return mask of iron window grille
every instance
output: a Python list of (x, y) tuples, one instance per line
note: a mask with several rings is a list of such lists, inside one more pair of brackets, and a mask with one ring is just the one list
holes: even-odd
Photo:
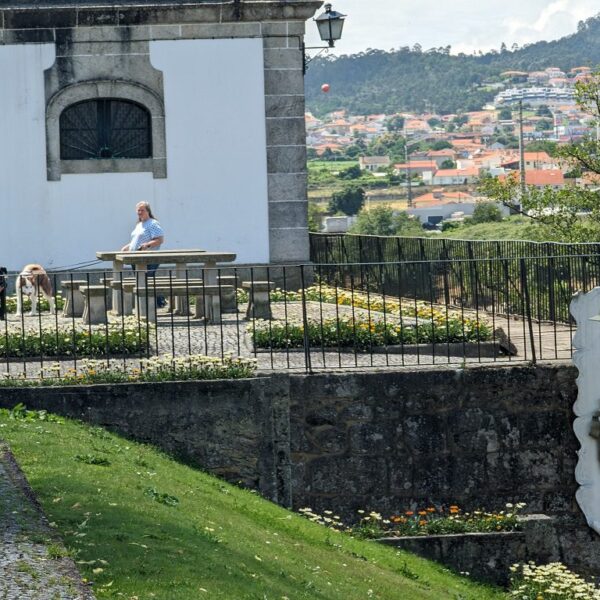
[(60, 156), (62, 160), (112, 159), (126, 158), (152, 158), (152, 136), (150, 112), (140, 104), (125, 100), (110, 98), (84, 100), (67, 107), (60, 115)]

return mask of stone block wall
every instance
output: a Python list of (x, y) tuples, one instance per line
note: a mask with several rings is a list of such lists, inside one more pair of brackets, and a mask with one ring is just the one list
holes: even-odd
[(346, 515), (355, 515), (358, 508), (391, 512), (433, 504), (457, 504), (465, 508), (502, 508), (506, 502), (526, 501), (531, 512), (576, 513), (574, 470), (578, 445), (573, 434), (571, 407), (576, 397), (574, 368), (526, 367), (427, 371), (366, 373), (294, 377), (290, 389), (294, 505), (309, 506), (316, 510), (333, 509)]
[(317, 375), (276, 374), (249, 380), (148, 384), (99, 385), (76, 388), (0, 388), (0, 407), (12, 407), (18, 403), (98, 424), (142, 442), (153, 444), (175, 457), (227, 479), (259, 490), (266, 497), (285, 506), (331, 509), (349, 519), (356, 518), (358, 508), (389, 513), (424, 504), (458, 504), (465, 508), (501, 509), (505, 502), (526, 501), (529, 511), (556, 516), (553, 539), (547, 537), (544, 552), (554, 560), (560, 560), (580, 571), (600, 575), (600, 538), (587, 525), (575, 501), (576, 484), (574, 474), (578, 444), (572, 430), (572, 405), (576, 397), (576, 369), (566, 364), (510, 367), (482, 366), (459, 369), (346, 372)]

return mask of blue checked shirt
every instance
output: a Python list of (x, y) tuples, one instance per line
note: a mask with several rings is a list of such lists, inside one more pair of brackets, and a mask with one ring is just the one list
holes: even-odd
[[(143, 222), (138, 222), (131, 234), (131, 240), (129, 244), (129, 251), (135, 251), (139, 249), (141, 245), (159, 237), (164, 236), (164, 232), (158, 221), (154, 219), (149, 219)], [(157, 246), (151, 249), (156, 250), (161, 246)]]

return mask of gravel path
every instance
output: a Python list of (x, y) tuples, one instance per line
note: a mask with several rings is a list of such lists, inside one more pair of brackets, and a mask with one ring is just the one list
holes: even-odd
[(83, 583), (73, 561), (65, 555), (65, 550), (42, 513), (24, 476), (7, 447), (0, 442), (0, 600), (93, 600), (94, 595)]

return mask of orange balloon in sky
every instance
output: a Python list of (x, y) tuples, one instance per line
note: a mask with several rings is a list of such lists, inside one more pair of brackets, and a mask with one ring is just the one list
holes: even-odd
[(322, 92), (326, 93), (329, 92), (330, 88), (330, 85), (326, 83), (321, 86), (321, 88)]

